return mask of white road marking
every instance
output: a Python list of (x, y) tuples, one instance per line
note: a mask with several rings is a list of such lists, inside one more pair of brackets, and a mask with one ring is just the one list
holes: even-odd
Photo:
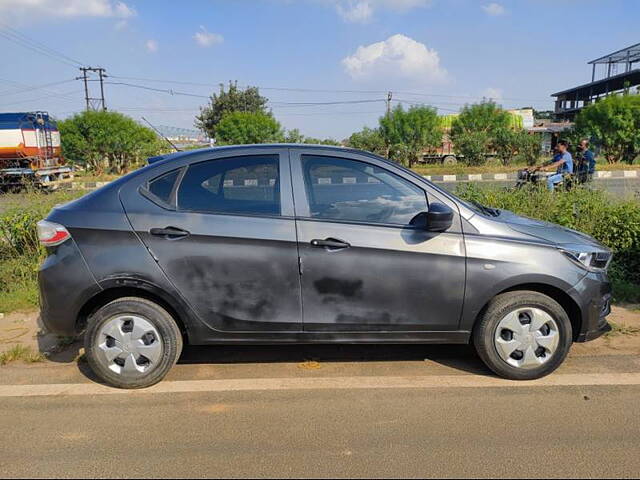
[(367, 376), (349, 377), (268, 378), (176, 381), (166, 381), (149, 388), (140, 390), (121, 390), (94, 383), (70, 384), (0, 385), (0, 397), (65, 396), (77, 396), (88, 395), (182, 393), (252, 391), (297, 390), (366, 389), (400, 389), (404, 388), (421, 389), (464, 388), (521, 388), (544, 387), (585, 386), (619, 386), (640, 385), (640, 373), (595, 373), (593, 374), (557, 374), (533, 381), (512, 381), (489, 376), (467, 375), (402, 377)]

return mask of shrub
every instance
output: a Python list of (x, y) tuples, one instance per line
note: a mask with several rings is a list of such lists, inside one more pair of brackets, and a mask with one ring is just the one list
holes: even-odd
[(37, 272), (44, 255), (44, 250), (40, 245), (37, 238), (36, 223), (46, 217), (53, 206), (73, 199), (80, 194), (73, 192), (58, 192), (50, 194), (35, 191), (8, 197), (3, 199), (7, 208), (0, 213), (0, 312), (7, 312), (37, 306), (38, 299), (37, 284)]

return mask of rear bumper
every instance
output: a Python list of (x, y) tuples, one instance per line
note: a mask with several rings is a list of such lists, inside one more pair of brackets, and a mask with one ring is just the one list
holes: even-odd
[(41, 308), (40, 323), (45, 331), (60, 335), (72, 336), (78, 334), (77, 323), (78, 315), (82, 307), (90, 298), (101, 290), (88, 268), (79, 250), (74, 241), (71, 239), (51, 250), (41, 266), (38, 275)]
[(575, 338), (576, 342), (584, 342), (596, 339), (611, 330), (611, 326), (607, 322), (606, 318), (611, 311), (611, 286), (606, 273), (589, 273), (572, 289), (576, 299), (582, 312), (582, 318), (581, 327)]

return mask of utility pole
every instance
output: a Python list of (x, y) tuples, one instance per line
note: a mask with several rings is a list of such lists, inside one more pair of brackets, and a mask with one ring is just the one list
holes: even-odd
[[(386, 104), (386, 114), (387, 120), (389, 120), (391, 113), (391, 103), (393, 96), (392, 92), (388, 91), (387, 95)], [(390, 152), (390, 146), (388, 142), (386, 142), (386, 158), (389, 158)]]
[[(98, 67), (80, 67), (79, 69), (82, 73), (82, 77), (76, 77), (76, 80), (82, 79), (84, 83), (85, 96), (86, 110), (99, 110), (106, 111), (106, 106), (104, 94), (104, 80), (107, 76), (104, 68)], [(90, 81), (100, 81), (100, 97), (90, 97), (89, 84)], [(88, 73), (90, 72), (98, 74), (98, 80), (90, 80)]]

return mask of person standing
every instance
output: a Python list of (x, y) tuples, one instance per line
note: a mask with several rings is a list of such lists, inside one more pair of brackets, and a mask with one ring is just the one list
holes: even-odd
[(568, 151), (568, 142), (564, 140), (560, 140), (557, 145), (557, 153), (552, 163), (539, 168), (544, 171), (556, 170), (556, 174), (550, 175), (547, 179), (547, 186), (550, 191), (554, 191), (555, 185), (562, 182), (565, 174), (573, 174), (573, 159), (571, 155)]

